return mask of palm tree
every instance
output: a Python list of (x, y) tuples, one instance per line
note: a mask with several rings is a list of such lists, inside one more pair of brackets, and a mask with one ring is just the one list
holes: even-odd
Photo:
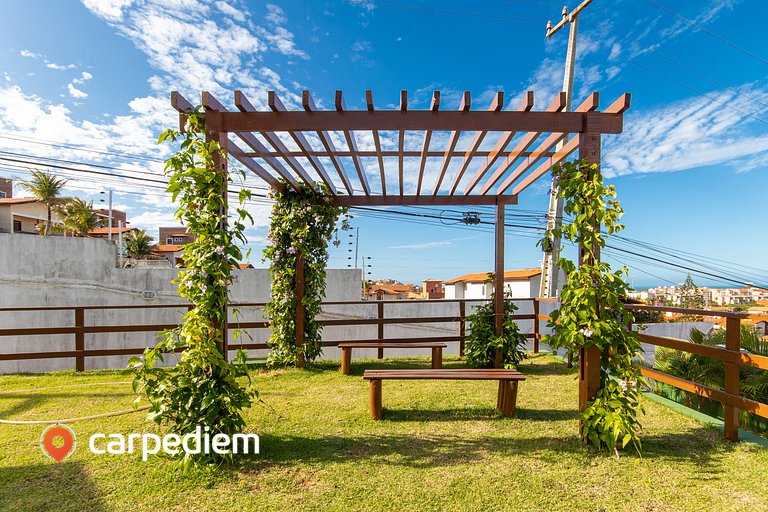
[(71, 231), (78, 236), (85, 236), (93, 229), (103, 224), (103, 219), (94, 211), (92, 201), (87, 202), (79, 198), (72, 198), (62, 205), (58, 205), (56, 208), (57, 213), (62, 216), (62, 222), (66, 230)]
[(37, 170), (32, 170), (30, 180), (20, 182), (20, 185), (47, 206), (47, 221), (44, 232), (44, 237), (49, 235), (52, 222), (52, 207), (59, 203), (59, 197), (63, 188), (66, 184), (67, 180), (59, 178), (54, 175)]
[(153, 246), (153, 238), (147, 234), (144, 230), (137, 230), (129, 232), (125, 237), (125, 244), (130, 257), (136, 259), (142, 259), (146, 256), (149, 255)]

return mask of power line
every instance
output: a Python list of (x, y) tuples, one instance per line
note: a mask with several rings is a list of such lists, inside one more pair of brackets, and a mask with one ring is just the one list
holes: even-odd
[(690, 25), (715, 38), (737, 50), (765, 64), (768, 64), (768, 60), (765, 59), (742, 47), (723, 37), (686, 18), (653, 0), (646, 0), (650, 3)]

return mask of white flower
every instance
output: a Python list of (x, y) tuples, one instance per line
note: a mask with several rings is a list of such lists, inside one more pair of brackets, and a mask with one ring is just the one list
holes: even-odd
[(585, 327), (586, 328), (583, 328), (579, 331), (587, 338), (591, 338), (591, 337), (594, 333), (593, 331)]

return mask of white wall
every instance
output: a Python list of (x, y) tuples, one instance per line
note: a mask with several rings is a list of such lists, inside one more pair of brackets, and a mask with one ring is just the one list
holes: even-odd
[[(16, 235), (0, 233), (0, 307), (43, 306), (133, 305), (140, 304), (178, 304), (182, 302), (172, 281), (177, 275), (179, 269), (119, 269), (115, 267), (116, 245), (104, 239)], [(96, 311), (86, 312), (86, 325), (165, 324), (177, 322), (186, 309), (161, 309)], [(42, 335), (20, 337), (0, 336), (0, 353), (69, 350), (74, 349), (74, 335)], [(266, 269), (246, 269), (235, 271), (239, 279), (231, 288), (232, 300), (238, 302), (267, 302), (270, 298), (270, 280)], [(57, 312), (0, 312), (0, 328), (70, 326), (74, 324), (73, 313), (69, 311)], [(329, 269), (327, 280), (326, 301), (360, 300), (360, 269)], [(156, 341), (152, 333), (86, 334), (86, 348), (120, 348), (152, 346)], [(74, 368), (74, 359), (0, 361), (0, 373), (23, 371), (47, 371)], [(128, 356), (86, 358), (86, 368), (119, 368), (125, 366)], [(261, 320), (261, 312), (243, 311), (243, 320)], [(141, 297), (144, 291), (154, 292), (155, 298), (147, 300)], [(256, 342), (265, 341), (264, 333), (256, 333), (261, 337)]]

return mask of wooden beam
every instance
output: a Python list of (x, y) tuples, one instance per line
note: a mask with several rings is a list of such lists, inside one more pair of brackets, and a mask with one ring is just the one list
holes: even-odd
[(187, 121), (187, 116), (184, 114), (190, 113), (194, 111), (194, 107), (182, 94), (177, 91), (171, 91), (171, 104), (173, 108), (179, 112), (179, 130), (184, 132)]
[[(326, 130), (333, 129), (326, 127), (321, 127), (315, 130), (327, 152), (330, 154), (330, 158), (339, 175), (348, 194), (353, 194), (352, 185), (341, 162), (336, 154), (336, 148), (332, 141), (330, 136)], [(302, 104), (307, 114), (313, 115), (317, 115), (316, 107), (309, 91), (305, 89), (302, 93)], [(283, 116), (300, 113), (301, 112), (281, 112), (281, 116)]]
[[(734, 442), (739, 440), (739, 413), (738, 409), (730, 405), (724, 404), (724, 434), (726, 439)], [(740, 395), (740, 364), (731, 362), (724, 362), (724, 392), (734, 395)], [(741, 321), (737, 318), (726, 318), (726, 349), (739, 354), (741, 349), (740, 343), (741, 339)]]
[(574, 152), (579, 146), (581, 135), (577, 135), (566, 143), (565, 145), (552, 156), (546, 160), (520, 182), (513, 190), (513, 195), (519, 194), (534, 182), (549, 171), (556, 164), (564, 160)]
[[(244, 166), (253, 172), (260, 178), (269, 184), (273, 188), (277, 190), (284, 191), (284, 185), (252, 158), (243, 155), (243, 150), (232, 141), (229, 141), (229, 154)], [(296, 184), (295, 179), (291, 178), (294, 184)]]
[[(518, 159), (519, 157), (515, 156), (513, 157), (508, 157), (502, 162), (483, 186), (480, 191), (481, 194), (486, 194)], [(530, 131), (523, 136), (512, 152), (513, 154), (527, 151), (540, 135), (546, 131), (543, 130)], [(565, 92), (560, 92), (547, 108), (547, 112), (552, 112), (560, 115), (565, 114), (562, 110), (566, 108), (566, 96)], [(556, 129), (551, 131), (558, 132)]]
[[(465, 188), (464, 193), (469, 194), (475, 187), (500, 156), (502, 156), (504, 149), (514, 137), (517, 131), (504, 131), (491, 152), (486, 156), (486, 160), (478, 169)], [(518, 112), (526, 112), (531, 110), (534, 104), (534, 91), (527, 91), (522, 100), (518, 108)]]
[[(346, 129), (343, 133), (349, 149), (351, 153), (351, 157), (357, 173), (365, 195), (370, 195), (370, 188), (363, 167), (357, 154), (358, 151), (356, 141), (353, 133)], [(343, 94), (342, 90), (337, 90), (335, 94), (335, 106), (337, 111), (342, 112), (346, 110)]]
[(349, 207), (360, 206), (480, 206), (484, 205), (489, 206), (500, 204), (517, 204), (517, 196), (511, 195), (502, 195), (498, 196), (488, 195), (471, 195), (467, 196), (457, 195), (453, 196), (445, 195), (434, 196), (430, 195), (381, 195), (359, 196), (337, 195), (332, 198), (332, 204), (336, 206), (345, 206)]
[(439, 130), (454, 129), (458, 131), (525, 131), (575, 133), (585, 131), (588, 116), (594, 117), (593, 123), (604, 135), (621, 133), (623, 126), (623, 114), (562, 112), (474, 111), (470, 114), (465, 112), (409, 110), (405, 112), (397, 111), (355, 111), (337, 112), (333, 111), (305, 112), (296, 111), (276, 113), (268, 112), (231, 112), (222, 114), (224, 130), (228, 132), (238, 132), (271, 130), (275, 131), (364, 130)]
[[(283, 154), (272, 149), (265, 153), (255, 152), (245, 152), (246, 156), (261, 158), (263, 155), (281, 158)], [(422, 149), (416, 150), (411, 150), (403, 149), (403, 157), (410, 158), (420, 157), (424, 153)], [(378, 156), (376, 150), (365, 150), (359, 149), (356, 153), (359, 157), (365, 157), (372, 158)], [(515, 155), (523, 157), (527, 157), (533, 154), (533, 151), (526, 151), (518, 153), (513, 153), (509, 151), (502, 151), (499, 156), (504, 157), (511, 155)], [(329, 153), (323, 149), (318, 151), (313, 149), (308, 152), (310, 155), (318, 157), (330, 157)], [(381, 150), (381, 157), (397, 157), (400, 153), (395, 149), (393, 150)], [(430, 150), (425, 153), (425, 157), (444, 157), (445, 151)], [(303, 157), (307, 154), (300, 150), (292, 150), (287, 152), (288, 156)], [(337, 150), (336, 155), (340, 157), (351, 157), (352, 153), (347, 150)], [(487, 157), (491, 152), (487, 150), (478, 150), (475, 154), (476, 157)], [(466, 152), (457, 149), (452, 152), (452, 157), (463, 157)], [(554, 155), (554, 151), (542, 155), (546, 157)]]
[[(495, 224), (495, 264), (494, 287), (494, 306), (495, 334), (499, 337), (503, 336), (504, 309), (504, 264), (505, 256), (504, 252), (505, 232), (505, 205), (499, 203), (496, 207)], [(503, 367), (503, 355), (501, 349), (497, 348), (495, 356), (494, 367), (499, 368)]]
[[(385, 171), (382, 153), (380, 137), (378, 130), (372, 130), (375, 147), (375, 151), (379, 166), (381, 183), (382, 190), (382, 194), (386, 195), (386, 182)], [(371, 90), (366, 90), (365, 95), (366, 97), (367, 109), (370, 113), (374, 111), (374, 102)]]
[[(454, 180), (449, 193), (454, 194), (468, 166), (472, 160), (488, 132), (486, 131), (477, 131), (469, 144), (461, 164), (454, 178)], [(504, 93), (500, 91), (496, 93), (496, 94), (488, 110), (495, 112), (502, 110), (504, 103)]]
[[(398, 135), (398, 164), (399, 186), (399, 192), (401, 196), (404, 195), (404, 162), (403, 158), (404, 142), (404, 138), (405, 130), (400, 129)], [(408, 97), (407, 90), (400, 90), (400, 100), (399, 111), (406, 112), (408, 105)]]
[[(443, 162), (437, 178), (433, 192), (433, 195), (437, 195), (450, 162), (451, 157), (462, 130), (453, 129), (451, 132), (449, 137), (448, 146), (443, 158)], [(471, 104), (471, 100), (470, 91), (464, 91), (459, 107), (459, 111), (463, 113), (469, 111)]]
[(631, 100), (631, 93), (624, 93), (607, 108), (603, 111), (608, 114), (621, 114), (630, 108)]
[[(302, 133), (296, 133), (292, 132), (291, 136), (296, 144), (299, 148), (299, 154), (306, 157), (319, 176), (332, 192), (336, 192), (336, 187), (318, 158), (311, 154), (312, 147)], [(242, 91), (235, 91), (235, 106), (242, 112), (255, 112), (256, 108), (251, 103)], [(268, 99), (271, 108), (286, 108), (276, 95)], [(277, 150), (273, 156), (285, 157), (287, 153)], [(292, 152), (288, 152), (288, 156), (296, 156)], [(264, 154), (259, 154), (259, 158), (263, 158)], [(238, 136), (243, 137), (238, 132)], [(297, 188), (298, 183), (294, 184)], [(250, 135), (256, 140), (254, 136)]]
[[(418, 177), (417, 194), (420, 195), (422, 187), (423, 180), (426, 162), (426, 158), (429, 156), (429, 147), (433, 130), (426, 130), (422, 147)], [(440, 91), (433, 91), (433, 94), (430, 106), (430, 111), (435, 112), (439, 110), (440, 100)]]

